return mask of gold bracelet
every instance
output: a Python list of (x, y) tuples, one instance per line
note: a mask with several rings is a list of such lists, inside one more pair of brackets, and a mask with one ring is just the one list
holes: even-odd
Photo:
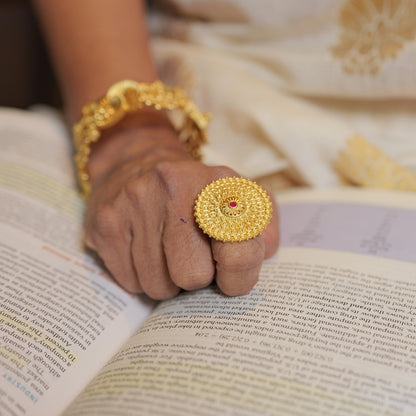
[(76, 150), (75, 161), (79, 182), (83, 197), (87, 200), (91, 191), (90, 177), (87, 171), (87, 166), (92, 144), (98, 141), (101, 135), (101, 131), (113, 126), (128, 114), (133, 113), (147, 106), (151, 106), (158, 110), (181, 110), (181, 121), (176, 118), (172, 121), (175, 128), (178, 132), (179, 138), (188, 153), (196, 159), (201, 159), (200, 146), (207, 141), (206, 132), (209, 116), (199, 111), (183, 90), (177, 87), (173, 88), (165, 86), (160, 80), (150, 83), (141, 83), (129, 80), (123, 80), (111, 86), (104, 97), (83, 107), (82, 112), (82, 118), (73, 126), (73, 137)]

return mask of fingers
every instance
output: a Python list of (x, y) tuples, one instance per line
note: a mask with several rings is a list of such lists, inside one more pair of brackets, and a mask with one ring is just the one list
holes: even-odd
[(213, 239), (211, 244), (213, 257), (216, 262), (216, 281), (218, 286), (226, 295), (235, 296), (247, 294), (254, 286), (257, 282), (261, 266), (265, 256), (265, 244), (262, 235), (250, 240), (236, 243), (222, 243)]
[[(171, 280), (168, 269), (162, 241), (163, 230), (166, 212), (166, 206), (165, 202), (160, 196), (159, 183), (150, 177), (144, 187), (143, 181), (132, 182), (126, 189), (126, 198), (128, 198), (129, 216), (132, 222), (133, 236), (131, 247), (131, 251), (137, 277), (144, 292), (153, 299), (161, 300), (173, 297), (180, 291), (179, 287)], [(150, 188), (154, 192), (148, 192)]]
[(192, 205), (190, 209), (186, 209), (186, 214), (181, 214), (174, 212), (169, 215), (164, 232), (163, 241), (170, 277), (175, 284), (181, 288), (187, 290), (196, 290), (207, 286), (213, 281), (215, 272), (215, 266), (212, 258), (210, 240), (205, 236), (196, 228), (192, 213)]
[(120, 285), (129, 292), (136, 293), (144, 292), (149, 296), (155, 299), (166, 299), (174, 296), (181, 290), (170, 280), (161, 238), (163, 230), (164, 209), (165, 205), (158, 200), (159, 192), (148, 192), (148, 187), (155, 189), (156, 183), (147, 183), (143, 187), (143, 181), (131, 181), (125, 188), (124, 192), (109, 203), (90, 207), (86, 225), (86, 243), (97, 252), (104, 262), (107, 268)]
[(132, 245), (132, 254), (138, 277), (141, 286), (144, 292), (150, 297), (157, 300), (170, 299), (179, 293), (180, 289), (170, 278), (169, 273), (161, 240), (161, 231), (155, 232), (155, 229), (151, 229), (147, 226), (143, 229), (136, 228), (134, 234), (135, 236)]
[(178, 163), (164, 162), (138, 176), (133, 176), (123, 183), (122, 188), (116, 187), (117, 192), (111, 193), (107, 192), (108, 186), (99, 190), (100, 202), (94, 202), (89, 208), (86, 227), (88, 245), (98, 252), (108, 269), (119, 283), (130, 292), (139, 293), (143, 292), (155, 299), (166, 299), (175, 296), (181, 289), (188, 290), (200, 289), (209, 285), (215, 277), (217, 284), (224, 294), (234, 296), (247, 294), (257, 282), (263, 259), (275, 253), (279, 242), (277, 208), (273, 199), (274, 216), (262, 235), (248, 241), (237, 243), (224, 243), (210, 239), (199, 229), (194, 220), (193, 207), (196, 196), (206, 184), (220, 177), (233, 176), (234, 172), (224, 167), (211, 168), (196, 166), (196, 162), (188, 162)]
[(275, 199), (271, 197), (273, 210), (273, 214), (270, 222), (262, 234), (255, 238), (247, 241), (236, 243), (223, 243), (218, 241), (212, 240), (212, 249), (213, 257), (216, 263), (216, 281), (218, 286), (226, 295), (235, 296), (246, 294), (254, 287), (258, 280), (261, 267), (264, 259), (269, 257), (276, 253), (279, 243), (278, 211)]
[(130, 292), (137, 293), (143, 292), (141, 286), (137, 278), (131, 255), (131, 247), (132, 234), (129, 223), (124, 217), (120, 215), (119, 210), (112, 206), (108, 205), (103, 205), (87, 217), (86, 228), (86, 242), (89, 247), (98, 252), (101, 258), (110, 272), (116, 279), (121, 286)]
[[(166, 219), (162, 241), (170, 277), (175, 284), (184, 290), (196, 290), (207, 286), (214, 280), (215, 266), (212, 257), (210, 241), (208, 237), (202, 233), (196, 225), (193, 212), (195, 199), (201, 187), (201, 179), (197, 175), (189, 176), (189, 172), (182, 171), (183, 165), (173, 171), (169, 164), (158, 165), (159, 177), (164, 184), (170, 181), (171, 185), (167, 193), (167, 204)], [(188, 186), (183, 186), (183, 177), (187, 177)]]

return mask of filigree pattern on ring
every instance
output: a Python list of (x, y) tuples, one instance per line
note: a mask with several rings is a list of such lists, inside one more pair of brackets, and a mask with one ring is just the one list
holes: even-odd
[(244, 178), (234, 177), (228, 177), (213, 182), (203, 189), (196, 200), (195, 207), (195, 215), (196, 221), (201, 229), (212, 238), (225, 242), (235, 242), (248, 240), (257, 236), (263, 231), (271, 219), (272, 205), (269, 197), (264, 189), (254, 182)]

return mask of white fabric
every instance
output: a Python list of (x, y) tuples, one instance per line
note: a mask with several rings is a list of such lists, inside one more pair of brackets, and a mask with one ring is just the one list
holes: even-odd
[(334, 186), (341, 183), (333, 168), (334, 160), (347, 139), (356, 133), (361, 134), (404, 166), (416, 172), (416, 0), (300, 0), (289, 2), (282, 0), (163, 0), (175, 14), (156, 12), (152, 15), (153, 46), (161, 76), (167, 83), (184, 86), (202, 110), (213, 113), (209, 131), (210, 143), (205, 152), (207, 162), (230, 165), (242, 174), (254, 178), (287, 169), (297, 182), (317, 186)]

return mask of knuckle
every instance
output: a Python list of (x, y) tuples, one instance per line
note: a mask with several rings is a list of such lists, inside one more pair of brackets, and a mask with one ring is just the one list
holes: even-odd
[(262, 240), (254, 239), (247, 242), (222, 244), (214, 251), (214, 257), (217, 263), (217, 269), (231, 273), (237, 273), (246, 270), (250, 270), (259, 267), (264, 259), (264, 244)]
[(163, 182), (167, 182), (173, 179), (177, 176), (177, 171), (176, 166), (178, 165), (170, 161), (161, 161), (157, 163), (156, 163), (154, 167), (155, 171), (158, 176)]
[(132, 293), (136, 294), (143, 293), (143, 291), (138, 281), (136, 280), (126, 278), (123, 276), (114, 276), (117, 281), (123, 289), (124, 289), (130, 293)]
[(200, 289), (208, 286), (212, 283), (214, 276), (214, 269), (213, 267), (208, 270), (199, 270), (196, 272), (181, 273), (176, 276), (173, 273), (171, 277), (177, 286), (185, 290), (190, 291)]
[(176, 194), (179, 189), (183, 186), (185, 178), (183, 172), (183, 167), (176, 163), (172, 161), (162, 161), (155, 164), (154, 169), (158, 179), (158, 181), (170, 195)]
[(174, 169), (173, 163), (169, 161), (160, 161), (155, 164), (154, 168), (156, 172), (160, 177), (165, 178), (166, 178), (170, 177), (173, 173)]
[(138, 208), (144, 205), (146, 200), (148, 199), (149, 193), (152, 187), (150, 185), (150, 178), (148, 178), (146, 174), (142, 178), (138, 179), (131, 180), (126, 183), (124, 187), (124, 191), (127, 198), (129, 202), (133, 207)]
[(111, 238), (120, 235), (124, 230), (124, 222), (121, 215), (119, 213), (116, 208), (111, 205), (102, 205), (97, 208), (95, 215), (94, 221), (95, 225), (95, 228), (98, 234), (102, 237), (106, 237)]
[(149, 297), (155, 300), (165, 300), (170, 299), (174, 297), (179, 293), (180, 289), (176, 287), (166, 288), (164, 288), (156, 286), (147, 287), (144, 291)]

